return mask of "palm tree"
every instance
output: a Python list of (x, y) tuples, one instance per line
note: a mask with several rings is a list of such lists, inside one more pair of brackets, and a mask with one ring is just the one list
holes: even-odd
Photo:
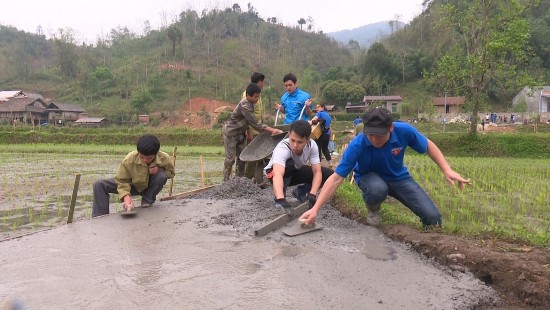
[(298, 21), (299, 26), (300, 24), (300, 29), (302, 30), (303, 25), (306, 24), (306, 20), (304, 18), (300, 18)]

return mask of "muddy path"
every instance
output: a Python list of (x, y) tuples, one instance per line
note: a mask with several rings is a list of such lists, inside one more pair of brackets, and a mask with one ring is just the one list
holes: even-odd
[(312, 309), (328, 308), (355, 309), (469, 309), (500, 304), (496, 293), (469, 273), (456, 272), (427, 259), (402, 243), (392, 241), (377, 230), (341, 216), (339, 211), (329, 206), (324, 209), (318, 220), (324, 229), (294, 237), (288, 237), (278, 230), (257, 238), (252, 232), (281, 214), (272, 205), (270, 191), (245, 186), (248, 181), (234, 180), (209, 192), (187, 199), (158, 202), (153, 208), (139, 209), (136, 218), (126, 218), (113, 214), (91, 220), (80, 220), (72, 224), (1, 242), (0, 249), (3, 273), (0, 283), (0, 300), (15, 300), (29, 308), (83, 307), (90, 308), (247, 308)]

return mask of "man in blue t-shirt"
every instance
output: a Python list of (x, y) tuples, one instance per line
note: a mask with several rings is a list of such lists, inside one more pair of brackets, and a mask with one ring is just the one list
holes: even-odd
[(381, 203), (385, 200), (388, 195), (394, 197), (417, 215), (425, 226), (441, 226), (442, 222), (440, 212), (426, 192), (414, 181), (403, 162), (405, 150), (408, 146), (420, 153), (427, 153), (434, 162), (439, 166), (448, 182), (453, 185), (457, 182), (460, 189), (470, 182), (451, 169), (438, 147), (409, 124), (392, 121), (391, 112), (384, 108), (377, 108), (370, 109), (363, 117), (364, 130), (350, 142), (335, 172), (325, 183), (314, 206), (302, 215), (301, 219), (307, 219), (306, 225), (314, 223), (318, 212), (325, 202), (332, 197), (338, 187), (352, 170), (355, 172), (355, 180), (362, 192), (368, 210), (367, 223), (372, 226), (378, 226), (381, 220), (379, 212)]
[(297, 79), (295, 75), (289, 72), (283, 79), (284, 84), (287, 91), (281, 98), (281, 103), (275, 103), (275, 109), (276, 109), (285, 114), (284, 124), (290, 124), (300, 119), (308, 121), (309, 119), (308, 115), (312, 113), (311, 106), (311, 101), (309, 93), (303, 91), (297, 87)]

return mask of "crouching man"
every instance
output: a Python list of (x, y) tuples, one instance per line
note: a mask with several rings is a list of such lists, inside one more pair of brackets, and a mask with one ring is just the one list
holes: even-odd
[(352, 140), (346, 149), (335, 173), (327, 181), (315, 205), (300, 217), (307, 220), (306, 224), (310, 225), (315, 221), (318, 212), (325, 202), (331, 198), (346, 176), (353, 170), (355, 174), (355, 180), (362, 193), (363, 199), (368, 210), (366, 223), (372, 226), (380, 225), (380, 206), (388, 195), (397, 199), (419, 217), (422, 223), (428, 227), (441, 226), (442, 220), (440, 212), (426, 192), (421, 188), (411, 176), (403, 161), (406, 148), (410, 147), (419, 153), (427, 153), (430, 157), (441, 169), (446, 180), (453, 186), (456, 181), (460, 189), (470, 182), (452, 170), (438, 147), (409, 124), (392, 121), (391, 112), (384, 108), (375, 108), (368, 111), (363, 118), (364, 130)]
[(310, 208), (315, 204), (317, 192), (327, 179), (332, 175), (334, 171), (326, 167), (321, 167), (318, 148), (314, 140), (310, 138), (311, 130), (311, 126), (306, 120), (299, 120), (291, 124), (288, 138), (284, 139), (278, 143), (273, 152), (271, 160), (264, 169), (264, 173), (273, 185), (273, 192), (275, 199), (275, 206), (281, 208), (288, 214), (292, 216), (292, 210), (291, 206), (286, 199), (286, 187), (291, 186), (298, 185), (293, 192), (293, 196), (301, 202), (308, 201)]
[(122, 161), (114, 178), (96, 181), (93, 186), (93, 208), (92, 217), (109, 214), (109, 194), (114, 193), (118, 193), (118, 200), (124, 203), (123, 206), (127, 212), (135, 206), (131, 195), (141, 195), (141, 207), (149, 207), (156, 201), (156, 197), (166, 183), (168, 178), (172, 178), (175, 174), (174, 162), (172, 157), (167, 153), (160, 151), (160, 143), (157, 137), (150, 135), (144, 135), (137, 140), (137, 150), (130, 152)]

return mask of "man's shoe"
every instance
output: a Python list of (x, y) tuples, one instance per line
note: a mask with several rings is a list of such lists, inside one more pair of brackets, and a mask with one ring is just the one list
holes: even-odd
[(379, 226), (381, 222), (380, 211), (378, 210), (376, 211), (369, 211), (366, 220), (366, 224), (370, 226)]
[(152, 206), (152, 204), (148, 203), (142, 203), (141, 206), (141, 208), (148, 208)]
[(308, 192), (301, 193), (300, 191), (300, 187), (299, 186), (295, 188), (294, 188), (292, 192), (292, 194), (296, 199), (302, 203), (306, 202), (308, 198)]

